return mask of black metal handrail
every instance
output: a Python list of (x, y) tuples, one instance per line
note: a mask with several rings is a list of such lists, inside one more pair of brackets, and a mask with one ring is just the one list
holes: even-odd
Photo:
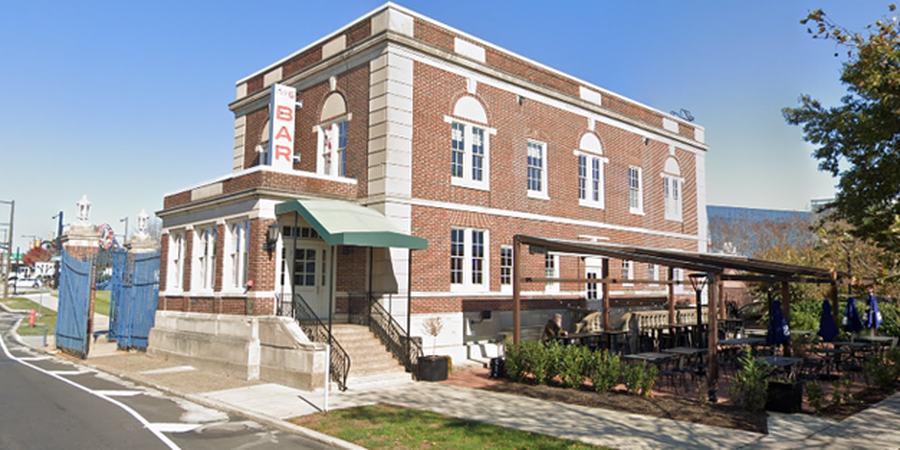
[(299, 324), (302, 330), (311, 341), (321, 343), (330, 343), (331, 347), (330, 357), (331, 377), (338, 385), (341, 390), (346, 390), (351, 361), (348, 354), (332, 334), (329, 341), (329, 330), (299, 293), (295, 293), (290, 304), (281, 301), (281, 297), (277, 294), (277, 315), (293, 317)]
[(388, 311), (374, 298), (369, 301), (370, 307), (369, 327), (387, 348), (404, 366), (408, 372), (415, 373), (415, 368), (419, 356), (423, 356), (421, 338), (417, 337), (407, 338), (407, 334)]

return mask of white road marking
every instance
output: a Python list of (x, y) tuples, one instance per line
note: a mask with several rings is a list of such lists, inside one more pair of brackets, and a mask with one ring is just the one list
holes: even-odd
[(163, 374), (167, 374), (184, 372), (193, 371), (197, 369), (192, 366), (186, 365), (184, 366), (179, 366), (167, 368), (149, 370), (138, 372), (140, 374), (148, 375)]
[[(110, 403), (117, 406), (122, 409), (133, 417), (152, 433), (156, 437), (171, 450), (180, 450), (180, 447), (162, 433), (154, 429), (150, 426), (150, 422), (133, 409), (126, 405), (108, 396), (100, 394), (90, 389), (63, 377), (29, 363), (25, 358), (20, 358), (16, 357), (10, 353), (2, 336), (0, 336), (0, 348), (8, 358), (16, 361), (25, 366), (54, 378), (70, 385), (78, 389), (105, 400)], [(20, 319), (12, 326), (16, 328), (22, 319)], [(38, 357), (42, 359), (47, 359), (50, 357)], [(33, 361), (37, 359), (29, 359)]]
[(49, 370), (48, 373), (61, 376), (74, 376), (86, 374), (90, 373), (90, 371), (84, 370)]
[(202, 426), (201, 424), (179, 423), (150, 423), (147, 427), (158, 432), (163, 433), (180, 433), (189, 432), (194, 430)]
[(51, 359), (50, 357), (46, 356), (25, 357), (19, 358), (13, 358), (8, 352), (7, 355), (8, 356), (13, 359), (17, 359), (19, 361), (39, 361)]
[(131, 390), (94, 390), (93, 392), (97, 393), (97, 394), (109, 397), (129, 397), (143, 394), (143, 391)]

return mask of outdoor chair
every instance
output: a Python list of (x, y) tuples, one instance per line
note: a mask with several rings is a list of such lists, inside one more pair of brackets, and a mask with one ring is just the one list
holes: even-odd
[(806, 357), (802, 362), (800, 370), (799, 378), (803, 380), (814, 381), (820, 381), (823, 379), (822, 372), (825, 366), (825, 361), (820, 358), (816, 358)]
[(668, 379), (675, 392), (677, 393), (678, 389), (675, 381), (679, 379), (683, 388), (686, 384), (686, 376), (687, 370), (683, 366), (683, 359), (678, 356), (673, 356), (660, 363), (660, 370), (657, 376), (661, 379)]

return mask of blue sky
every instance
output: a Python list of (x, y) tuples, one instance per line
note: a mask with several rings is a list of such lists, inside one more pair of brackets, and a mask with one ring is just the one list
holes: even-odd
[[(23, 234), (49, 235), (56, 229), (51, 216), (63, 209), (69, 222), (83, 193), (93, 202), (92, 222), (109, 223), (120, 233), (120, 218), (161, 209), (163, 194), (230, 172), (234, 120), (226, 105), (234, 98), (234, 82), (285, 56), (379, 6), (381, 1), (52, 2), (38, 1), (4, 3), (0, 13), (0, 198), (17, 200), (16, 245), (24, 244)], [(832, 196), (834, 180), (816, 170), (810, 146), (802, 142), (800, 130), (785, 124), (779, 109), (795, 105), (800, 93), (808, 93), (832, 105), (846, 92), (838, 81), (842, 59), (834, 57), (834, 44), (812, 40), (798, 22), (811, 9), (822, 8), (838, 22), (858, 30), (887, 12), (887, 2), (777, 1), (741, 2), (705, 1), (670, 1), (494, 2), (459, 0), (454, 2), (404, 1), (400, 4), (503, 47), (664, 111), (687, 108), (707, 130), (709, 204), (804, 210), (811, 199)], [(0, 218), (9, 213), (0, 205)]]

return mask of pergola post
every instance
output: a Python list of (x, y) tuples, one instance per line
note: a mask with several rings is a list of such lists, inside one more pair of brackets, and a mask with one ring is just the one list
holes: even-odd
[(667, 269), (667, 281), (671, 282), (667, 285), (667, 298), (668, 302), (669, 322), (670, 325), (676, 325), (675, 298), (675, 284), (671, 283), (674, 279), (674, 268), (670, 266)]
[[(714, 404), (717, 402), (718, 380), (718, 374), (719, 370), (717, 356), (718, 334), (718, 321), (714, 319), (716, 316), (717, 302), (713, 301), (708, 301), (709, 312), (709, 316), (712, 320), (708, 320), (708, 364), (709, 372), (707, 377), (708, 383), (708, 391), (709, 401)], [(716, 298), (720, 289), (720, 278), (718, 274), (709, 273), (708, 295), (712, 298)]]
[(719, 314), (718, 316), (721, 321), (727, 319), (727, 309), (725, 303), (725, 295), (724, 284), (720, 288), (718, 294), (719, 308), (718, 310)]
[(603, 258), (601, 268), (601, 279), (604, 280), (601, 285), (602, 301), (603, 312), (602, 310), (603, 331), (610, 331), (610, 290), (608, 281), (610, 272), (610, 267), (609, 258)]
[(520, 342), (521, 327), (520, 318), (521, 299), (520, 294), (521, 287), (520, 276), (520, 262), (521, 244), (518, 236), (514, 236), (513, 243), (513, 269), (512, 267), (513, 284), (513, 344), (517, 346)]

